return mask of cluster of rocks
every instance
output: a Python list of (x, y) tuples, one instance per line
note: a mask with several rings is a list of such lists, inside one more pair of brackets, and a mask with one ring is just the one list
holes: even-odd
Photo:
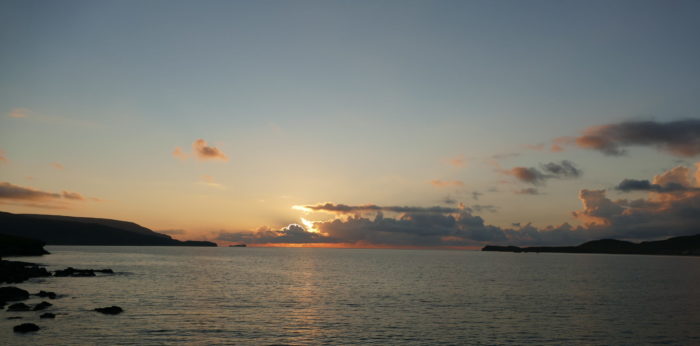
[(107, 274), (114, 274), (113, 269), (78, 269), (71, 267), (61, 270), (57, 270), (52, 273), (41, 266), (33, 263), (17, 261), (0, 260), (0, 283), (21, 283), (31, 278), (40, 277), (47, 277), (51, 276), (60, 277), (89, 277), (96, 276), (96, 273)]
[(90, 277), (97, 275), (94, 273), (112, 274), (114, 273), (112, 269), (77, 269), (70, 267), (63, 270), (56, 270), (53, 275), (57, 277)]
[(0, 283), (20, 283), (35, 277), (46, 277), (51, 276), (51, 273), (44, 268), (33, 263), (13, 261), (0, 260)]
[[(46, 301), (42, 301), (38, 304), (30, 305), (20, 302), (30, 298), (30, 296), (35, 296), (52, 300), (60, 297), (54, 292), (41, 290), (37, 293), (31, 295), (28, 291), (15, 287), (10, 286), (6, 287), (0, 287), (0, 309), (4, 309), (7, 304), (10, 304), (5, 311), (12, 312), (41, 311), (54, 305)], [(44, 277), (51, 276), (51, 273), (44, 268), (32, 263), (0, 260), (0, 283), (19, 283), (33, 277)], [(85, 277), (96, 276), (96, 273), (109, 274), (114, 274), (113, 269), (78, 269), (70, 267), (63, 270), (57, 270), (53, 272), (53, 276), (60, 277)], [(13, 327), (13, 331), (17, 333), (24, 333), (37, 331), (41, 328), (33, 323), (23, 323)], [(123, 308), (116, 306), (111, 306), (107, 307), (97, 308), (93, 310), (104, 314), (115, 315), (123, 312)], [(45, 312), (38, 317), (42, 319), (52, 319), (56, 318), (56, 314), (51, 312)], [(11, 316), (6, 319), (21, 319), (21, 316)]]

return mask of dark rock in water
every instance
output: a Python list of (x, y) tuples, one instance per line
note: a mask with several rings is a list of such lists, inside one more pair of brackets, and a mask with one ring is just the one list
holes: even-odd
[(89, 277), (96, 276), (95, 272), (107, 274), (112, 274), (114, 273), (112, 269), (78, 269), (69, 267), (63, 270), (58, 270), (54, 272), (54, 276), (59, 277)]
[(217, 244), (212, 242), (206, 241), (202, 241), (186, 240), (188, 241), (183, 241), (181, 245), (186, 246), (209, 247), (217, 247)]
[(52, 313), (47, 313), (49, 312), (45, 313), (44, 313), (41, 315), (40, 316), (41, 319), (49, 318), (51, 319), (55, 318), (56, 315)]
[(20, 283), (34, 277), (45, 277), (50, 276), (50, 273), (44, 268), (32, 263), (16, 261), (12, 261), (0, 260), (0, 283)]
[(57, 296), (55, 292), (41, 290), (39, 293), (33, 295), (35, 295), (41, 297), (47, 297), (50, 299), (56, 299)]
[(483, 248), (482, 247), (482, 251), (493, 251), (510, 252), (514, 252), (519, 253), (523, 251), (523, 249), (519, 247), (515, 246), (504, 246), (488, 245)]
[(34, 306), (33, 311), (36, 311), (43, 310), (53, 305), (52, 304), (44, 301), (42, 301), (42, 302)]
[(94, 309), (95, 311), (100, 312), (104, 314), (108, 314), (115, 315), (120, 313), (123, 312), (123, 309), (117, 306), (110, 306), (112, 307), (96, 308)]
[(30, 332), (37, 331), (40, 329), (36, 324), (30, 323), (23, 323), (25, 324), (18, 325), (14, 327), (13, 328), (14, 332), (19, 333), (25, 333)]
[(63, 270), (58, 270), (54, 272), (54, 276), (59, 277), (86, 277), (95, 276), (95, 274), (94, 270), (88, 269), (77, 269), (70, 267), (67, 268)]
[(10, 316), (12, 317), (7, 317), (8, 320), (21, 319), (23, 318), (20, 316)]
[(31, 308), (27, 305), (23, 303), (16, 303), (11, 305), (10, 305), (7, 310), (8, 311), (29, 311), (30, 309)]
[(4, 302), (9, 301), (15, 301), (28, 299), (29, 295), (27, 291), (16, 287), (0, 287), (0, 301)]

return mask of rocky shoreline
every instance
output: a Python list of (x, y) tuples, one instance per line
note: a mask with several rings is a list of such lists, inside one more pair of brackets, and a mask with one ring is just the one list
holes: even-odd
[[(19, 284), (33, 278), (54, 277), (93, 277), (98, 275), (113, 275), (114, 271), (110, 269), (78, 269), (70, 267), (61, 270), (49, 271), (40, 264), (18, 261), (4, 260), (0, 258), (0, 284)], [(4, 318), (11, 320), (21, 320), (26, 316), (18, 316), (26, 313), (42, 311), (52, 307), (53, 312), (43, 312), (39, 317), (42, 321), (56, 318), (54, 303), (43, 300), (40, 303), (29, 305), (22, 302), (34, 297), (46, 298), (52, 301), (59, 299), (64, 295), (55, 292), (41, 290), (36, 293), (31, 293), (23, 289), (13, 286), (0, 286), (0, 309), (14, 313)], [(20, 254), (36, 255), (49, 254), (43, 248), (43, 242), (29, 241), (13, 237), (9, 241), (1, 242), (0, 249), (9, 251), (0, 251), (1, 256), (16, 256)], [(34, 323), (20, 323), (12, 328), (15, 333), (26, 333), (39, 331), (41, 327)], [(110, 315), (114, 315), (123, 312), (123, 308), (116, 306), (86, 309)]]

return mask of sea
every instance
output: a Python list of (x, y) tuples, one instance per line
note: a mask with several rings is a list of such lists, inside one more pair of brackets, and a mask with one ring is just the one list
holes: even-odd
[[(15, 286), (34, 292), (45, 290), (59, 293), (59, 299), (32, 298), (28, 304), (46, 300), (54, 305), (41, 312), (0, 312), (0, 345), (352, 345), (637, 345), (700, 345), (700, 257), (586, 254), (518, 253), (442, 250), (290, 248), (47, 246), (50, 256), (7, 258), (45, 264), (50, 271), (67, 267), (115, 270), (116, 274), (91, 277), (54, 277), (33, 279)], [(28, 322), (39, 324), (41, 331), (25, 334), (14, 334), (12, 326)], [(117, 305), (125, 309), (120, 315), (102, 315), (93, 308)], [(55, 312), (56, 319), (39, 319), (42, 312)]]

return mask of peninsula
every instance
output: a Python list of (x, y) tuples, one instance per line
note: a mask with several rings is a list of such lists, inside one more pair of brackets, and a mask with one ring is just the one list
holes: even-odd
[(156, 232), (132, 222), (109, 219), (31, 214), (14, 214), (0, 211), (0, 234), (35, 239), (49, 245), (110, 245), (151, 246), (218, 246), (214, 243), (206, 241), (182, 241), (174, 239), (168, 235)]
[(646, 241), (639, 243), (613, 239), (605, 239), (590, 241), (577, 246), (550, 247), (548, 246), (528, 247), (506, 246), (487, 245), (481, 250), (483, 251), (518, 252), (534, 252), (538, 253), (542, 252), (559, 253), (592, 253), (615, 254), (637, 254), (660, 255), (683, 255), (700, 256), (700, 234), (696, 234), (698, 235), (674, 237), (665, 240), (653, 241)]

